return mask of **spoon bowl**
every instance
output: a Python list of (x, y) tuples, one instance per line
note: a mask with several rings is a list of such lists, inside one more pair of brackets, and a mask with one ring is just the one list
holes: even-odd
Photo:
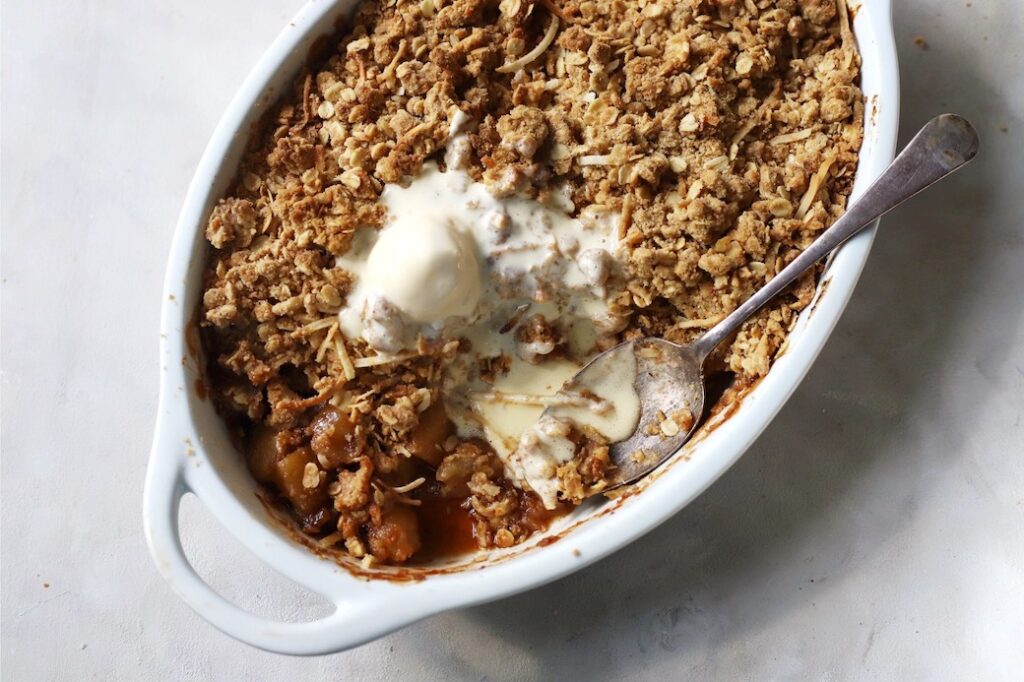
[[(630, 347), (637, 360), (637, 375), (634, 382), (634, 387), (641, 399), (641, 413), (638, 427), (628, 439), (610, 444), (609, 454), (616, 467), (609, 477), (609, 488), (626, 485), (642, 477), (676, 452), (681, 444), (686, 442), (699, 425), (705, 403), (705, 383), (703, 375), (703, 359), (692, 346), (683, 346), (658, 338), (644, 338), (623, 344)], [(589, 364), (596, 368), (605, 361), (603, 352)], [(581, 374), (588, 372), (586, 367)]]

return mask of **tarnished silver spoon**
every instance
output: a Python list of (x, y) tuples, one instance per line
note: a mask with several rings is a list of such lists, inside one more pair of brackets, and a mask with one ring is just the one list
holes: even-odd
[[(979, 137), (968, 120), (953, 114), (944, 114), (928, 122), (860, 198), (803, 252), (751, 297), (697, 340), (685, 346), (652, 337), (626, 342), (595, 357), (561, 389), (561, 395), (575, 395), (595, 377), (609, 375), (608, 363), (620, 361), (624, 349), (631, 348), (637, 360), (637, 373), (634, 386), (640, 398), (641, 414), (638, 426), (631, 436), (610, 446), (610, 456), (616, 466), (608, 489), (628, 484), (646, 475), (678, 450), (692, 435), (699, 425), (705, 406), (705, 361), (715, 348), (738, 329), (742, 323), (804, 273), (807, 269), (885, 213), (967, 163), (976, 155)], [(547, 408), (543, 416), (550, 415), (555, 408)]]

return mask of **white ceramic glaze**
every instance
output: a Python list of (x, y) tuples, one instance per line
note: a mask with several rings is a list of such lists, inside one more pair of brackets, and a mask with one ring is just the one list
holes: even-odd
[[(232, 179), (251, 124), (290, 83), (317, 37), (331, 32), (337, 18), (352, 9), (353, 0), (313, 1), (285, 28), (247, 79), (221, 120), (203, 156), (190, 187), (177, 225), (166, 275), (161, 324), (161, 388), (158, 417), (145, 488), (144, 519), (146, 535), (157, 567), (180, 597), (211, 623), (235, 638), (266, 650), (306, 656), (351, 648), (433, 614), (514, 594), (567, 575), (630, 543), (684, 507), (731, 466), (770, 422), (807, 372), (846, 305), (867, 258), (875, 231), (866, 231), (843, 246), (827, 267), (818, 300), (804, 312), (789, 340), (788, 350), (730, 418), (697, 442), (692, 443), (641, 485), (639, 493), (615, 501), (587, 503), (517, 549), (458, 560), (419, 580), (400, 582), (355, 574), (331, 560), (313, 555), (272, 519), (254, 494), (255, 486), (217, 413), (193, 388), (200, 377), (185, 336), (197, 305), (206, 246), (202, 232), (208, 212)], [(310, 623), (281, 623), (250, 614), (219, 597), (194, 571), (182, 551), (177, 522), (180, 498), (192, 491), (227, 529), (258, 557), (294, 581), (330, 599), (337, 607), (331, 615)], [(853, 24), (863, 58), (862, 87), (867, 98), (865, 139), (853, 193), (857, 197), (891, 160), (896, 144), (898, 113), (898, 70), (892, 33), (890, 0), (863, 0)], [(556, 534), (563, 538), (544, 547), (539, 542)], [(394, 571), (385, 567), (380, 578)]]

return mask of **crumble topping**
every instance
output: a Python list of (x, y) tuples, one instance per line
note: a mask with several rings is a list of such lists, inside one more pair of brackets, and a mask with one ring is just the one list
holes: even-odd
[[(604, 290), (607, 306), (596, 321), (595, 351), (625, 339), (653, 335), (685, 343), (715, 324), (785, 266), (845, 209), (863, 133), (863, 100), (857, 84), (860, 64), (844, 0), (618, 0), (609, 4), (588, 0), (394, 0), (362, 3), (325, 63), (302, 75), (251, 142), (233, 188), (211, 213), (205, 234), (212, 248), (200, 310), (214, 399), (244, 431), (250, 466), (257, 478), (281, 494), (304, 530), (358, 558), (397, 564), (414, 557), (425, 541), (419, 508), (446, 499), (467, 512), (479, 547), (505, 547), (520, 542), (550, 518), (533, 492), (514, 486), (490, 443), (457, 435), (445, 409), (444, 375), (474, 344), (464, 337), (420, 336), (383, 348), (346, 335), (337, 317), (357, 286), (357, 275), (342, 265), (360, 231), (385, 225), (384, 188), (412, 182), (428, 162), (467, 174), (497, 197), (528, 197), (541, 202), (565, 201), (581, 224), (615, 215), (620, 252), (580, 253), (575, 262), (591, 287), (603, 289), (617, 270), (620, 281)], [(716, 354), (717, 367), (745, 380), (763, 376), (815, 289), (813, 272), (751, 319)], [(563, 506), (600, 489), (609, 454), (600, 433), (570, 434), (576, 453), (555, 471)], [(543, 369), (565, 361), (564, 326), (528, 311), (508, 321), (519, 352)], [(480, 359), (479, 376), (499, 384), (513, 358), (501, 355)], [(669, 436), (694, 417), (669, 415), (658, 427)], [(377, 318), (382, 339), (390, 333), (385, 310)], [(494, 235), (508, 228), (495, 220)]]

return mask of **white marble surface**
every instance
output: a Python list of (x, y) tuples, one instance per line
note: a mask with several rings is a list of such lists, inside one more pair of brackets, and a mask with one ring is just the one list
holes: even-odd
[[(214, 630), (174, 597), (151, 565), (141, 532), (140, 496), (155, 409), (158, 306), (164, 261), (180, 200), (213, 126), (238, 84), (301, 0), (178, 2), (6, 0), (3, 5), (2, 130), (2, 676), (4, 680), (276, 679), (636, 679), (1021, 679), (1024, 662), (1024, 164), (1023, 6), (1015, 0), (897, 0), (896, 22), (903, 73), (903, 138), (934, 113), (952, 110), (976, 120), (983, 136), (982, 155), (972, 168), (888, 218), (853, 302), (814, 369), (779, 417), (735, 468), (688, 509), (628, 549), (555, 584), (503, 601), (433, 618), (347, 654), (317, 659), (291, 659), (249, 649)], [(325, 607), (258, 564), (195, 503), (185, 509), (184, 530), (201, 572), (228, 595), (259, 612), (294, 618), (316, 614)]]

